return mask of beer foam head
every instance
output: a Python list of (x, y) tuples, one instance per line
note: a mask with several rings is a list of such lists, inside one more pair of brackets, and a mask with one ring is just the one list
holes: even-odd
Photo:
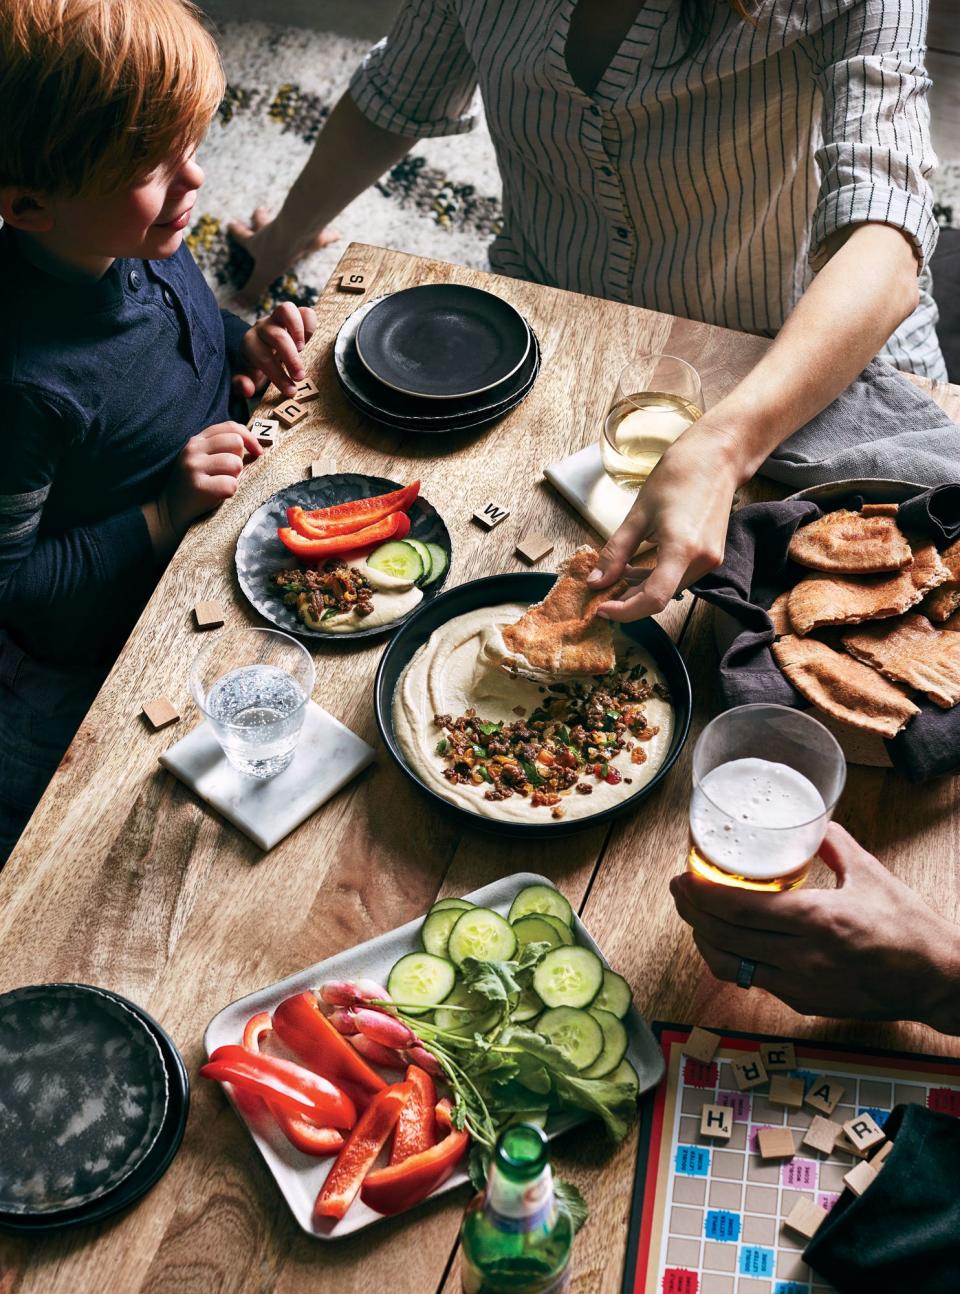
[(690, 811), (691, 833), (699, 853), (725, 871), (755, 879), (771, 879), (797, 869), (814, 856), (821, 843), (826, 825), (826, 807), (818, 789), (802, 774), (787, 765), (756, 758), (744, 758), (719, 765), (704, 776), (693, 792)]

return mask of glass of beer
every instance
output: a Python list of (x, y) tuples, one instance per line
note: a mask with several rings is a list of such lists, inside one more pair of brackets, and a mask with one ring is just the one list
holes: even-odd
[(636, 488), (641, 486), (666, 450), (689, 425), (700, 417), (704, 411), (700, 377), (696, 370), (684, 360), (670, 355), (651, 354), (638, 357), (624, 368), (620, 376), (613, 404), (605, 419), (601, 441), (601, 454), (605, 470), (617, 483)]
[(842, 749), (829, 731), (815, 719), (797, 710), (773, 704), (755, 704), (738, 707), (719, 715), (703, 731), (694, 749), (688, 868), (698, 876), (722, 884), (755, 890), (779, 891), (797, 888), (804, 883), (845, 783), (846, 764)]

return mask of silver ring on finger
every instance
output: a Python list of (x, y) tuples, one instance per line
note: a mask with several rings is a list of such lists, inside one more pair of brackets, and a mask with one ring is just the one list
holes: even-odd
[(750, 989), (753, 983), (753, 979), (758, 965), (755, 961), (741, 957), (736, 977), (736, 985), (742, 989)]

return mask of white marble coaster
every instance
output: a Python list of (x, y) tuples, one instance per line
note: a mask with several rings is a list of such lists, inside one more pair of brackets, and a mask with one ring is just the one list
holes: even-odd
[(272, 848), (373, 760), (376, 751), (313, 701), (309, 702), (293, 763), (274, 778), (262, 781), (239, 773), (229, 765), (207, 720), (203, 722), (159, 757), (160, 763), (266, 851)]
[(603, 469), (599, 444), (593, 444), (544, 469), (544, 476), (604, 539), (608, 538), (623, 520), (636, 497), (636, 492), (625, 488), (612, 480)]

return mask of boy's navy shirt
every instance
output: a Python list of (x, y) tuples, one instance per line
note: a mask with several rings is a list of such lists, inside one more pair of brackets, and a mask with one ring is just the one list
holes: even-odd
[(57, 666), (109, 666), (155, 586), (159, 572), (140, 505), (158, 497), (184, 444), (201, 430), (230, 418), (230, 380), (239, 365), (239, 343), (250, 324), (221, 309), (184, 244), (171, 259), (159, 261), (118, 259), (100, 280), (80, 284), (45, 273), (21, 254), (15, 231), (0, 228), (0, 415), (4, 432), (0, 466), (0, 627), (32, 659)]

